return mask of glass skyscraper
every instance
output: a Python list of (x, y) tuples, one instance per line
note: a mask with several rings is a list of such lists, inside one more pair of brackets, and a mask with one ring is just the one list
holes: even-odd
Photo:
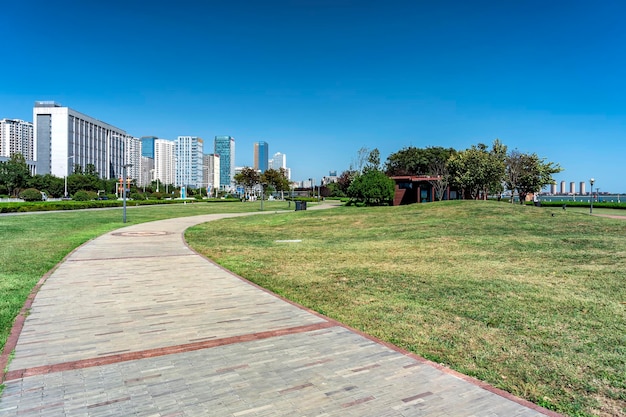
[(263, 173), (268, 169), (269, 153), (269, 147), (268, 143), (263, 141), (259, 141), (254, 144), (254, 169)]
[(229, 189), (234, 185), (235, 162), (235, 139), (230, 136), (215, 136), (214, 147), (215, 148), (214, 153), (220, 156), (220, 186), (224, 189)]
[(150, 158), (154, 159), (155, 157), (155, 141), (159, 138), (152, 136), (145, 136), (140, 138), (142, 146), (142, 154), (141, 156)]

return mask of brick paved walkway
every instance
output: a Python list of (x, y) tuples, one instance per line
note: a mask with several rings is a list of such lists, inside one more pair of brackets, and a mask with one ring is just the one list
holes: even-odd
[(181, 234), (193, 224), (247, 214), (196, 216), (135, 225), (109, 233), (78, 248), (48, 276), (36, 296), (19, 335), (14, 357), (5, 376), (5, 389), (0, 400), (0, 416), (345, 416), (558, 416), (540, 408), (363, 335), (340, 324), (277, 297), (224, 270), (187, 248)]

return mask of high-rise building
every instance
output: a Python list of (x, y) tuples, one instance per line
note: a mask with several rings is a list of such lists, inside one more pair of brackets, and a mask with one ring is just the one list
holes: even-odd
[(560, 186), (560, 194), (566, 194), (566, 183), (565, 181), (561, 181)]
[(203, 167), (203, 139), (193, 136), (179, 136), (175, 142), (176, 179), (175, 186), (184, 186), (190, 188), (200, 188), (204, 186), (203, 181), (204, 170)]
[(223, 189), (230, 190), (234, 186), (235, 164), (235, 139), (230, 136), (215, 136), (214, 147), (214, 153), (220, 156), (220, 185)]
[(278, 152), (273, 155), (272, 159), (270, 159), (269, 164), (269, 168), (276, 170), (280, 170), (280, 168), (282, 168), (287, 169), (286, 160), (286, 155), (279, 152)]
[(265, 172), (268, 168), (268, 164), (269, 160), (268, 158), (269, 150), (269, 145), (263, 141), (259, 141), (254, 144), (254, 169), (261, 172), (261, 173)]
[(144, 136), (140, 138), (142, 145), (142, 152), (141, 156), (142, 156), (154, 159), (155, 157), (155, 142), (158, 138), (154, 136)]
[(129, 135), (123, 130), (51, 101), (39, 101), (34, 104), (33, 113), (34, 149), (38, 174), (51, 174), (59, 177), (63, 177), (72, 173), (74, 165), (79, 165), (84, 168), (91, 163), (102, 178), (109, 179), (117, 178), (122, 175), (122, 167), (125, 163), (124, 154), (125, 143)]
[(17, 153), (22, 154), (26, 160), (34, 160), (34, 150), (33, 123), (17, 119), (2, 119), (0, 122), (0, 156), (9, 157)]
[(141, 161), (140, 165), (141, 169), (139, 175), (138, 182), (138, 186), (149, 186), (154, 179), (154, 162), (155, 162), (154, 158), (144, 157), (146, 156), (141, 156)]
[[(153, 180), (157, 181), (157, 187), (165, 185), (174, 184), (175, 182), (175, 142), (169, 140), (157, 139), (154, 143), (154, 152), (155, 150)], [(160, 187), (158, 191), (163, 191)]]
[(137, 138), (128, 136), (126, 139), (125, 148), (125, 163), (127, 167), (126, 177), (139, 180), (142, 169), (141, 166), (142, 144), (141, 140)]
[(571, 181), (573, 182), (570, 182), (570, 194), (575, 195), (575, 182)]
[(579, 184), (579, 189), (580, 195), (585, 195), (586, 193), (586, 183), (585, 181), (581, 181)]
[(209, 190), (209, 192), (213, 192), (213, 190), (220, 190), (220, 156), (216, 154), (205, 154), (204, 157), (204, 181), (205, 185)]

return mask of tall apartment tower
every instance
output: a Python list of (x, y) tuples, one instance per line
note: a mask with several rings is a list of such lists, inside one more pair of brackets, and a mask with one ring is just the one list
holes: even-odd
[(254, 169), (261, 172), (261, 173), (265, 172), (268, 168), (269, 156), (268, 158), (269, 152), (269, 145), (263, 141), (258, 142), (254, 143)]
[(9, 157), (17, 153), (22, 154), (26, 160), (34, 160), (34, 150), (33, 123), (17, 119), (2, 119), (0, 122), (0, 156)]
[(125, 163), (127, 166), (127, 172), (126, 174), (128, 178), (139, 180), (142, 169), (141, 165), (142, 143), (139, 138), (131, 137), (127, 137), (125, 145)]
[(579, 184), (579, 187), (580, 195), (586, 195), (586, 183), (585, 181), (581, 181)]
[(220, 186), (224, 189), (229, 190), (234, 186), (235, 164), (235, 139), (230, 136), (215, 136), (214, 145), (214, 153), (220, 156)]
[(204, 182), (209, 191), (213, 193), (213, 190), (220, 190), (220, 156), (216, 154), (205, 154), (204, 157)]
[(123, 130), (54, 102), (48, 101), (37, 101), (34, 106), (33, 113), (34, 148), (38, 174), (51, 174), (58, 177), (63, 177), (72, 173), (74, 165), (79, 164), (84, 168), (89, 164), (93, 165), (101, 177), (105, 179), (115, 179), (122, 175), (122, 167), (125, 163), (124, 155), (126, 139), (130, 136)]
[(204, 171), (203, 166), (203, 139), (193, 136), (179, 136), (175, 142), (176, 179), (175, 184), (178, 186), (184, 186), (190, 188), (202, 188)]
[(154, 142), (154, 167), (153, 180), (158, 181), (157, 184), (159, 191), (162, 191), (161, 187), (176, 183), (175, 182), (175, 142), (173, 141), (161, 139), (156, 139)]
[(279, 152), (278, 152), (276, 153), (275, 153), (270, 161), (269, 168), (276, 170), (278, 170), (281, 168), (287, 169), (286, 159), (286, 155)]

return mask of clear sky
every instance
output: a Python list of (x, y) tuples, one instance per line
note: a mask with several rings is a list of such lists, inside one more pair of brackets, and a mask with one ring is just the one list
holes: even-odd
[(331, 170), (347, 170), (361, 147), (379, 148), (383, 162), (389, 154), (406, 147), (444, 146), (462, 150), (480, 142), (490, 144), (497, 137), (511, 149), (535, 153), (565, 168), (555, 179), (579, 182), (594, 177), (601, 191), (626, 192), (626, 33), (624, 1), (535, 0), (481, 1), (359, 0), (194, 0), (20, 1), (0, 0), (0, 36), (3, 53), (0, 68), (0, 117), (31, 119), (34, 100), (52, 100), (118, 127), (135, 136), (153, 135), (171, 140), (182, 134), (198, 136), (205, 139), (205, 152), (211, 153), (215, 135), (230, 135), (236, 138), (236, 164), (252, 166), (254, 141), (268, 141), (270, 154), (284, 152), (294, 180), (323, 177)]

